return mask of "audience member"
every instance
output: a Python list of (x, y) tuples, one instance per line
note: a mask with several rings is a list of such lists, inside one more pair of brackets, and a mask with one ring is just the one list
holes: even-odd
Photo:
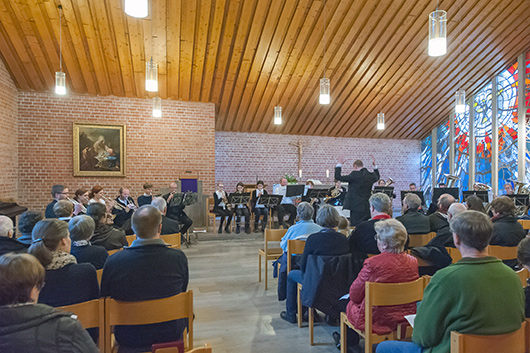
[(488, 256), (487, 248), (493, 232), (493, 224), (486, 215), (476, 211), (465, 211), (452, 219), (450, 224), (455, 244), (462, 255), (461, 260), (437, 272), (432, 278), (424, 293), (423, 299), (418, 308), (411, 342), (385, 341), (377, 347), (376, 353), (399, 352), (449, 352), (451, 343), (451, 331), (469, 334), (484, 335), (492, 335), (509, 333), (519, 329), (524, 318), (524, 303), (523, 290), (518, 276), (498, 259)]
[(286, 311), (282, 311), (280, 315), (282, 319), (292, 323), (296, 323), (297, 283), (301, 283), (306, 267), (307, 259), (309, 255), (326, 255), (330, 256), (339, 255), (343, 255), (348, 253), (348, 239), (343, 235), (334, 229), (338, 227), (341, 217), (336, 209), (330, 205), (323, 205), (319, 210), (316, 219), (317, 224), (323, 228), (319, 231), (308, 236), (300, 264), (300, 270), (292, 270), (288, 275), (287, 286)]
[[(520, 242), (518, 246), (517, 257), (519, 263), (523, 267), (528, 271), (530, 271), (530, 238), (527, 237)], [(527, 279), (527, 285), (524, 290), (525, 290), (525, 317), (530, 319), (530, 287), (529, 283), (528, 283), (530, 279)]]
[(58, 219), (64, 221), (68, 222), (72, 217), (74, 209), (74, 207), (73, 203), (67, 200), (58, 200), (60, 201), (56, 202), (53, 208), (53, 211)]
[(67, 353), (95, 353), (100, 352), (90, 337), (77, 320), (72, 317), (71, 313), (56, 310), (44, 304), (37, 304), (40, 291), (44, 284), (45, 270), (36, 258), (28, 254), (8, 254), (0, 257), (0, 352), (21, 352), (30, 353), (34, 352)]
[(466, 205), (468, 210), (474, 210), (486, 214), (486, 210), (484, 209), (483, 200), (477, 196), (475, 195), (471, 195), (466, 198)]
[(375, 193), (369, 199), (371, 219), (370, 220), (359, 223), (348, 239), (350, 252), (359, 251), (368, 254), (379, 254), (379, 250), (375, 238), (376, 232), (374, 228), (375, 223), (381, 220), (391, 218), (390, 214), (392, 209), (391, 199), (385, 193)]
[(419, 196), (411, 193), (407, 193), (403, 200), (402, 211), (402, 215), (395, 218), (399, 221), (404, 225), (406, 229), (408, 234), (425, 234), (430, 232), (430, 225), (429, 218), (421, 212), (421, 200)]
[[(169, 297), (186, 291), (189, 279), (187, 258), (180, 249), (170, 249), (160, 238), (162, 217), (158, 209), (150, 205), (143, 205), (132, 215), (132, 227), (137, 237), (130, 246), (108, 258), (104, 268), (101, 286), (101, 297), (110, 297), (122, 301), (137, 301), (159, 299)], [(115, 326), (114, 331), (117, 342), (120, 346), (139, 351), (150, 351), (152, 344), (180, 340), (185, 326), (184, 320), (179, 320), (149, 325), (123, 326)]]
[[(443, 227), (438, 231), (436, 235), (427, 245), (428, 246), (451, 247), (455, 247), (453, 240), (452, 232), (449, 226)], [(449, 206), (447, 213), (447, 218), (448, 222), (457, 215), (467, 210), (466, 206), (460, 203), (454, 203)]]
[(438, 200), (437, 205), (437, 211), (430, 215), (429, 214), (430, 230), (432, 232), (438, 232), (441, 228), (446, 227), (449, 225), (447, 218), (447, 213), (449, 206), (455, 202), (455, 198), (449, 194), (442, 194)]
[(95, 225), (95, 229), (93, 237), (91, 239), (91, 244), (103, 246), (107, 250), (119, 249), (128, 245), (124, 230), (105, 224), (106, 214), (106, 206), (97, 202), (95, 202), (88, 205), (87, 210), (87, 215), (93, 218)]
[(345, 235), (345, 236), (349, 236), (350, 234), (350, 228), (349, 221), (346, 217), (342, 216), (341, 216), (338, 228), (338, 231)]
[(27, 245), (16, 240), (14, 237), (13, 221), (7, 216), (0, 215), (0, 256), (12, 252), (17, 253), (27, 252), (28, 247)]
[(37, 222), (43, 219), (43, 215), (42, 212), (32, 211), (27, 211), (19, 216), (18, 223), (18, 229), (21, 235), (17, 240), (22, 243), (27, 245), (29, 247), (32, 243), (32, 233), (33, 229)]
[(177, 221), (166, 216), (167, 204), (166, 200), (162, 197), (155, 197), (151, 203), (152, 206), (158, 209), (162, 216), (162, 224), (161, 235), (174, 234), (180, 232), (180, 225)]
[(45, 219), (37, 223), (32, 233), (33, 239), (33, 243), (29, 249), (28, 252), (36, 257), (46, 270), (46, 274), (45, 278), (46, 284), (42, 289), (39, 298), (39, 302), (45, 304), (56, 307), (74, 304), (99, 298), (99, 287), (95, 268), (90, 264), (77, 264), (76, 258), (70, 254), (71, 242), (69, 235), (67, 223), (56, 219)]
[(102, 269), (108, 256), (109, 256), (107, 250), (101, 246), (91, 244), (90, 239), (93, 235), (95, 228), (95, 221), (89, 216), (81, 215), (73, 218), (69, 221), (68, 228), (72, 242), (71, 253), (76, 259), (78, 264), (85, 263), (89, 263), (94, 266), (96, 270)]
[(492, 210), (493, 234), (490, 244), (492, 245), (507, 246), (517, 246), (520, 241), (526, 236), (526, 232), (515, 216), (515, 205), (512, 199), (506, 196), (502, 196), (493, 200), (490, 205)]

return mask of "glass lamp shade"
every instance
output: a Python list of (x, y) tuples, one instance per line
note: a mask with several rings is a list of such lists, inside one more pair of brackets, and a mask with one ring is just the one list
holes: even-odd
[(457, 90), (457, 91), (455, 95), (455, 113), (460, 114), (461, 114), (465, 113), (466, 109), (465, 96), (465, 91), (463, 90)]
[(330, 82), (329, 78), (325, 78), (320, 79), (320, 88), (319, 103), (325, 105), (326, 105), (330, 103)]
[(428, 51), (428, 55), (434, 57), (445, 55), (447, 51), (447, 15), (446, 11), (440, 10), (432, 12), (429, 16), (429, 34)]
[(274, 109), (274, 124), (277, 125), (281, 125), (282, 123), (282, 110), (281, 106), (275, 106)]
[(162, 102), (160, 97), (154, 97), (153, 100), (153, 109), (152, 116), (156, 118), (158, 118), (162, 117)]
[(385, 114), (383, 113), (378, 113), (377, 116), (377, 130), (384, 130), (385, 128), (385, 121), (384, 123)]
[(146, 91), (153, 92), (157, 92), (158, 90), (158, 64), (152, 60), (152, 57), (151, 60), (147, 62), (146, 63), (146, 88), (145, 86)]
[(138, 18), (144, 18), (148, 16), (148, 0), (125, 0), (125, 13), (130, 16)]
[(66, 93), (66, 77), (64, 72), (60, 71), (57, 71), (55, 75), (56, 80), (55, 87), (55, 93), (59, 95), (65, 95)]

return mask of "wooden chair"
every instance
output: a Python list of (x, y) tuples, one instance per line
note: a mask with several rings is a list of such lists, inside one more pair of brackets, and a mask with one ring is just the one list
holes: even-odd
[(136, 240), (136, 235), (134, 234), (132, 235), (130, 235), (126, 236), (127, 242), (128, 242), (128, 246), (131, 246), (133, 241)]
[(173, 234), (161, 235), (160, 237), (165, 243), (169, 244), (171, 248), (180, 249), (181, 247), (181, 233), (175, 233)]
[(105, 328), (104, 332), (105, 338), (105, 352), (112, 352), (112, 327), (116, 325), (141, 325), (159, 323), (174, 320), (188, 318), (188, 333), (184, 337), (185, 346), (188, 350), (193, 348), (193, 292), (191, 290), (171, 297), (161, 299), (153, 300), (130, 302), (117, 301), (109, 297), (105, 298), (105, 315), (104, 324)]
[(124, 249), (122, 248), (118, 249), (110, 250), (108, 250), (109, 257), (110, 256)]
[(527, 321), (523, 321), (521, 328), (514, 332), (506, 334), (494, 335), (480, 335), (464, 334), (453, 331), (451, 333), (451, 353), (495, 353), (499, 352), (522, 353), (528, 353), (528, 336), (525, 334), (526, 332)]
[(102, 277), (103, 269), (98, 269), (100, 270), (96, 270), (97, 275), (97, 279), (100, 286), (101, 286), (101, 281)]
[(424, 277), (411, 282), (397, 283), (378, 283), (366, 282), (365, 287), (365, 330), (364, 332), (354, 327), (347, 318), (346, 313), (342, 312), (340, 321), (341, 345), (341, 353), (346, 353), (346, 336), (347, 326), (359, 333), (365, 340), (365, 353), (371, 353), (373, 344), (379, 343), (389, 339), (397, 339), (397, 335), (396, 331), (386, 334), (380, 335), (372, 333), (372, 308), (375, 306), (381, 306), (400, 305), (415, 302), (422, 300), (425, 283)]
[(423, 234), (410, 234), (409, 237), (409, 247), (418, 247), (427, 245), (431, 239), (432, 240), (436, 235), (434, 231), (429, 233)]
[(452, 263), (455, 263), (459, 261), (462, 257), (461, 253), (460, 252), (457, 248), (449, 247), (445, 247), (445, 248), (451, 257), (452, 259)]
[(530, 230), (530, 220), (518, 220), (518, 221), (523, 227), (523, 229), (528, 230)]
[[(287, 275), (291, 270), (292, 265), (290, 260), (293, 255), (302, 255), (305, 247), (306, 241), (302, 240), (288, 240), (287, 253)], [(298, 293), (297, 295), (298, 299), (297, 303), (298, 307), (298, 314), (297, 321), (300, 328), (302, 327), (302, 317), (301, 313), (302, 311), (302, 307), (300, 299), (301, 284), (298, 284)]]
[[(206, 343), (204, 347), (201, 347), (190, 350), (185, 353), (212, 353), (212, 349), (210, 344)], [(183, 353), (185, 352), (180, 352), (178, 348), (163, 348), (161, 349), (156, 349), (154, 353)]]
[(98, 346), (100, 351), (103, 352), (105, 347), (104, 324), (104, 299), (100, 298), (85, 302), (56, 308), (58, 310), (70, 312), (76, 315), (78, 320), (85, 329), (98, 327), (99, 331), (99, 342)]
[(214, 198), (208, 198), (206, 205), (206, 214), (207, 219), (206, 226), (208, 227), (210, 223), (210, 220), (213, 220), (213, 232), (217, 231), (216, 230), (216, 218), (219, 216), (214, 213), (213, 212), (213, 208), (215, 204), (215, 202)]
[(261, 282), (261, 259), (263, 255), (265, 262), (265, 290), (269, 289), (268, 288), (268, 261), (272, 260), (276, 260), (283, 252), (281, 248), (269, 248), (269, 242), (279, 242), (288, 230), (278, 229), (269, 229), (271, 228), (265, 230), (264, 237), (264, 248), (258, 250), (259, 270), (259, 282)]
[(517, 259), (517, 246), (511, 247), (499, 246), (490, 245), (488, 248), (489, 255), (492, 256), (496, 257), (501, 260), (510, 260)]
[(530, 276), (530, 274), (528, 270), (524, 268), (522, 269), (516, 272), (516, 273), (519, 277), (520, 280), (523, 287), (526, 287), (527, 285), (527, 280)]

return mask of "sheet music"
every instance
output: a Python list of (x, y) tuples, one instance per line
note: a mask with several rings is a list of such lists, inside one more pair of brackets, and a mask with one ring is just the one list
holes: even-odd
[(407, 321), (408, 321), (412, 328), (414, 328), (414, 323), (416, 315), (417, 314), (410, 314), (412, 315), (408, 315), (404, 316)]

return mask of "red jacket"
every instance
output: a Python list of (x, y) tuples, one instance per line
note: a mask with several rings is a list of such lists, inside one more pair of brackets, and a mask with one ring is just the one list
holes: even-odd
[[(350, 301), (347, 306), (347, 316), (349, 320), (355, 327), (364, 331), (365, 327), (365, 282), (396, 283), (413, 281), (419, 278), (417, 259), (405, 253), (396, 254), (385, 252), (365, 260), (364, 265), (357, 278), (352, 284), (350, 288)], [(406, 305), (378, 307), (372, 308), (373, 322), (373, 326), (372, 331), (377, 334), (383, 334), (395, 330), (398, 322), (406, 321), (403, 316), (416, 313), (416, 303), (404, 304)]]

